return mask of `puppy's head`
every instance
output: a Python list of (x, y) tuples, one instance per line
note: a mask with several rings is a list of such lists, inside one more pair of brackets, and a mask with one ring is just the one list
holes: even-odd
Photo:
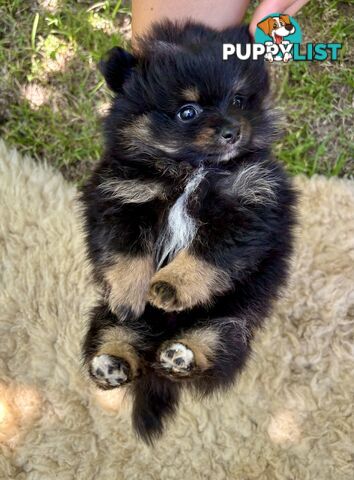
[(115, 143), (127, 154), (152, 158), (167, 157), (177, 162), (186, 161), (196, 166), (205, 161), (212, 163), (226, 162), (247, 152), (268, 147), (273, 138), (274, 126), (271, 107), (268, 101), (268, 79), (263, 60), (239, 60), (231, 57), (225, 62), (222, 58), (223, 43), (251, 43), (247, 27), (243, 27), (217, 32), (200, 25), (189, 23), (181, 25), (166, 22), (154, 26), (149, 36), (141, 39), (132, 55), (116, 47), (99, 66), (109, 86), (117, 94), (106, 122), (107, 137), (112, 147)]
[(289, 36), (295, 32), (295, 26), (291, 23), (289, 15), (281, 15), (278, 17), (269, 17), (262, 21), (257, 24), (258, 28), (259, 28), (267, 35), (273, 38), (276, 43), (281, 43), (283, 37)]

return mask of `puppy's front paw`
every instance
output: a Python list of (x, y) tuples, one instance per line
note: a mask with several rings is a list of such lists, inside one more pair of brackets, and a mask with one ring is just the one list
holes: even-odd
[(126, 361), (121, 358), (106, 354), (101, 354), (93, 357), (89, 367), (89, 372), (91, 377), (99, 388), (107, 390), (108, 389), (112, 389), (120, 386), (130, 381), (132, 376), (130, 365)]
[(192, 372), (195, 366), (195, 362), (194, 353), (187, 346), (183, 344), (178, 342), (170, 343), (163, 346), (163, 348), (159, 351), (158, 356), (159, 367), (166, 373), (174, 376), (183, 377), (189, 376)]
[(159, 308), (169, 312), (174, 311), (179, 311), (187, 308), (187, 305), (183, 305), (181, 299), (178, 294), (178, 290), (170, 283), (163, 281), (157, 281), (152, 284), (150, 288), (149, 297), (150, 303)]

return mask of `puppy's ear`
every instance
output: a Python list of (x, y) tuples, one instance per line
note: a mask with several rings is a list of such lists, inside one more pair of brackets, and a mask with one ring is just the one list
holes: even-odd
[(269, 35), (273, 28), (273, 24), (274, 22), (272, 18), (270, 17), (258, 23), (257, 26), (259, 28), (267, 35)]
[(119, 47), (115, 47), (106, 53), (106, 54), (98, 64), (98, 68), (104, 77), (109, 88), (117, 93), (121, 92), (124, 83), (130, 75), (132, 70), (136, 63), (136, 58), (130, 53)]
[(289, 15), (280, 15), (280, 17), (278, 17), (286, 23), (286, 24), (290, 24), (290, 20)]

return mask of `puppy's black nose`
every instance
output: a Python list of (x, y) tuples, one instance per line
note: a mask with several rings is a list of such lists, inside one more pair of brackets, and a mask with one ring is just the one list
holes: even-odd
[(221, 138), (223, 142), (223, 143), (234, 144), (239, 137), (240, 135), (240, 129), (239, 127), (229, 128), (231, 127), (226, 127), (222, 129), (221, 134)]
[(286, 24), (285, 26), (286, 30), (291, 31), (293, 30), (294, 26), (291, 24)]

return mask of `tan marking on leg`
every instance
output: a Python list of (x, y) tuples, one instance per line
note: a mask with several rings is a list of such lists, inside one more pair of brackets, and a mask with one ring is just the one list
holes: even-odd
[(184, 344), (193, 351), (197, 368), (201, 370), (205, 370), (211, 367), (217, 349), (220, 344), (220, 338), (217, 330), (209, 327), (205, 327), (188, 332), (184, 336), (177, 340), (178, 341)]
[(154, 305), (167, 311), (178, 311), (190, 308), (196, 305), (210, 303), (213, 295), (223, 293), (231, 287), (231, 281), (228, 274), (203, 260), (196, 257), (184, 250), (182, 250), (171, 263), (157, 272), (152, 279), (149, 295), (149, 301)]
[[(189, 369), (181, 369), (181, 372), (178, 371), (178, 365), (170, 371), (170, 375), (182, 376), (184, 377), (193, 375), (206, 370), (212, 366), (217, 349), (220, 345), (220, 340), (219, 333), (215, 328), (209, 327), (204, 327), (190, 331), (178, 337), (163, 343), (157, 354), (158, 361), (161, 361), (161, 355), (164, 351), (167, 352), (176, 345), (181, 344), (188, 348), (194, 354), (193, 366)], [(165, 360), (168, 359), (165, 353)]]
[(192, 86), (187, 88), (182, 91), (182, 95), (184, 99), (188, 102), (199, 102), (200, 98), (200, 93), (197, 87), (196, 86)]
[(113, 312), (119, 313), (119, 307), (129, 307), (136, 316), (140, 316), (145, 307), (150, 281), (154, 272), (154, 264), (152, 256), (138, 257), (134, 257), (127, 255), (117, 255), (113, 265), (107, 268), (104, 273), (104, 277), (110, 288), (108, 299), (110, 307)]
[(100, 346), (95, 355), (96, 356), (104, 354), (122, 358), (127, 361), (131, 368), (133, 376), (136, 376), (139, 366), (139, 359), (134, 345), (138, 345), (139, 339), (137, 334), (121, 326), (116, 326), (106, 329), (102, 334), (100, 340)]

